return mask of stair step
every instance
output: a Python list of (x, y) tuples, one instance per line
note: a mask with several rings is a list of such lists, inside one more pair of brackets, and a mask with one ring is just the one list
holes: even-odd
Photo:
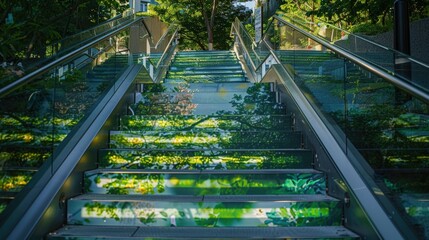
[(181, 66), (183, 67), (177, 66), (171, 66), (169, 70), (169, 72), (191, 71), (207, 71), (226, 70), (238, 70), (243, 71), (241, 65), (237, 64), (233, 64), (235, 65), (227, 65), (217, 66), (215, 65), (203, 67), (189, 66), (191, 67)]
[(211, 56), (216, 55), (234, 55), (234, 52), (226, 50), (217, 50), (215, 51), (181, 51), (176, 53), (176, 56), (182, 56), (189, 55), (196, 56), (196, 55), (201, 57), (205, 55)]
[(229, 75), (244, 74), (242, 70), (240, 69), (235, 70), (229, 69), (231, 70), (219, 69), (214, 70), (200, 69), (195, 69), (191, 70), (185, 69), (187, 70), (175, 71), (169, 71), (168, 74), (169, 77), (172, 78), (179, 76), (185, 76), (200, 75), (204, 76), (205, 75)]
[(43, 146), (37, 147), (38, 146), (33, 147), (23, 146), (22, 144), (12, 145), (9, 147), (0, 147), (0, 154), (1, 158), (0, 163), (0, 167), (7, 168), (7, 167), (11, 168), (16, 167), (39, 167), (48, 159), (51, 154), (51, 147), (41, 147)]
[(48, 240), (65, 239), (70, 239), (71, 236), (81, 239), (155, 239), (195, 239), (215, 240), (226, 239), (317, 239), (342, 239), (346, 240), (359, 239), (359, 236), (344, 227), (338, 226), (308, 227), (278, 227), (280, 228), (270, 227), (266, 228), (260, 227), (224, 227), (220, 228), (204, 227), (144, 227), (116, 226), (96, 226), (74, 225), (67, 225), (48, 235)]
[(284, 130), (291, 130), (294, 124), (291, 115), (125, 115), (120, 118), (120, 130), (140, 130), (153, 131), (180, 130), (203, 129), (234, 129), (238, 130), (255, 129), (267, 130), (271, 129)]
[(101, 194), (115, 194), (182, 195), (234, 195), (238, 194), (257, 195), (311, 194), (324, 194), (326, 187), (324, 174), (312, 169), (266, 170), (170, 170), (150, 170), (128, 169), (123, 170), (115, 169), (96, 169), (85, 173), (86, 192)]
[(259, 94), (259, 98), (253, 98), (249, 96), (246, 92), (178, 92), (174, 93), (146, 93), (142, 94), (143, 99), (142, 100), (148, 103), (158, 104), (179, 102), (180, 100), (185, 99), (190, 103), (203, 104), (230, 103), (229, 102), (233, 101), (237, 102), (244, 99), (248, 103), (276, 103), (276, 93), (272, 92), (269, 93), (263, 92)]
[(185, 91), (185, 89), (190, 92), (246, 92), (250, 89), (251, 90), (257, 88), (261, 89), (259, 91), (270, 92), (274, 91), (271, 83), (260, 83), (256, 84), (247, 82), (242, 82), (220, 83), (186, 83), (186, 81), (181, 81), (179, 82), (174, 82), (159, 84), (145, 84), (143, 87), (143, 93), (155, 93), (160, 92), (164, 93)]
[(99, 152), (99, 165), (103, 168), (114, 168), (165, 169), (226, 169), (230, 170), (237, 169), (268, 169), (307, 168), (312, 168), (313, 154), (310, 150), (302, 149), (275, 149), (271, 150), (263, 149), (253, 149), (249, 150), (227, 149), (223, 150), (215, 149), (209, 149), (205, 151), (190, 149), (177, 150), (137, 149), (101, 149)]
[(236, 58), (235, 56), (231, 54), (211, 55), (204, 55), (206, 56), (197, 55), (191, 56), (193, 55), (181, 55), (179, 54), (175, 56), (174, 61), (173, 63), (180, 62), (185, 62), (187, 61), (195, 63), (202, 62), (211, 61), (222, 60), (226, 62), (236, 62), (238, 63)]
[(158, 115), (162, 114), (171, 115), (210, 115), (223, 113), (228, 114), (234, 114), (241, 113), (249, 115), (250, 114), (262, 114), (264, 113), (278, 115), (285, 114), (285, 110), (283, 105), (279, 104), (272, 103), (248, 104), (243, 104), (238, 108), (230, 103), (226, 103), (224, 104), (220, 103), (216, 104), (206, 103), (194, 104), (190, 103), (182, 104), (173, 103), (165, 104), (148, 104), (141, 102), (136, 104), (132, 107), (135, 114), (144, 115)]
[(190, 148), (207, 149), (218, 148), (222, 149), (229, 148), (235, 148), (239, 149), (246, 148), (266, 148), (270, 149), (289, 148), (300, 148), (302, 141), (300, 132), (286, 131), (225, 131), (220, 130), (216, 131), (199, 131), (198, 132), (186, 131), (168, 131), (164, 132), (152, 131), (110, 131), (110, 147), (115, 148), (158, 148), (162, 149), (181, 148)]
[(173, 83), (180, 82), (178, 83), (185, 81), (189, 83), (218, 83), (239, 82), (243, 82), (247, 79), (242, 75), (233, 75), (235, 76), (230, 75), (226, 76), (222, 75), (199, 75), (197, 76), (185, 76), (181, 77), (179, 76), (171, 78), (166, 78), (165, 77), (164, 82), (169, 83)]
[(198, 61), (198, 62), (194, 59), (189, 59), (185, 60), (173, 60), (173, 64), (172, 62), (171, 67), (172, 69), (179, 68), (197, 68), (204, 67), (202, 68), (208, 67), (212, 67), (217, 66), (222, 67), (220, 66), (231, 67), (236, 67), (241, 66), (238, 62), (237, 60), (218, 59), (214, 59), (202, 61)]
[(199, 226), (212, 227), (252, 227), (273, 226), (284, 227), (291, 226), (295, 227), (310, 226), (337, 226), (341, 225), (342, 203), (336, 199), (325, 195), (224, 195), (217, 196), (207, 195), (202, 196), (164, 195), (124, 195), (102, 194), (85, 194), (67, 200), (67, 224), (129, 226), (170, 226), (173, 222), (177, 226), (195, 227)]
[(14, 171), (9, 171), (1, 170), (0, 173), (0, 191), (5, 192), (18, 192), (22, 190), (28, 183), (31, 179), (35, 172), (33, 168), (29, 171), (18, 170)]

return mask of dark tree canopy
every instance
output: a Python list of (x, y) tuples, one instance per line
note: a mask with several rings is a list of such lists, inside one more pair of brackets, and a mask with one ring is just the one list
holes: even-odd
[[(358, 1), (342, 0), (284, 0), (281, 9), (287, 12), (300, 14), (309, 17), (317, 17), (328, 22), (341, 25), (343, 27), (349, 28), (361, 24), (368, 24), (384, 26), (393, 24), (393, 12), (394, 0), (360, 0)], [(429, 17), (429, 1), (425, 0), (409, 0), (409, 10), (412, 21), (413, 20)]]
[[(0, 0), (0, 13), (2, 21), (0, 23), (0, 61), (22, 60), (30, 58), (34, 52), (41, 48), (64, 37), (78, 32), (93, 26), (112, 17), (113, 15), (121, 13), (124, 9), (128, 8), (128, 0), (45, 0), (41, 1), (23, 0)], [(11, 15), (13, 18), (13, 22), (6, 22), (5, 19), (10, 19)]]
[(238, 0), (158, 0), (159, 5), (153, 6), (152, 11), (159, 16), (161, 20), (167, 23), (176, 23), (180, 28), (181, 39), (180, 40), (182, 48), (187, 49), (203, 50), (212, 49), (227, 49), (231, 48), (232, 40), (229, 35), (232, 22), (237, 17), (242, 20), (246, 19), (251, 15), (251, 11), (243, 6), (237, 5)]

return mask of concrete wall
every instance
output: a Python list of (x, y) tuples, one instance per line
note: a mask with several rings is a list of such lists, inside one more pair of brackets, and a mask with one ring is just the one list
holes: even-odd
[[(411, 56), (416, 59), (429, 64), (429, 18), (412, 22), (410, 25), (410, 32), (411, 52)], [(385, 33), (374, 36), (367, 36), (367, 38), (379, 43), (383, 45), (388, 47), (393, 48), (393, 31)]]
[[(149, 17), (144, 19), (145, 24), (149, 30), (149, 31), (153, 39), (150, 39), (144, 28), (142, 24), (136, 25), (131, 27), (129, 49), (131, 53), (148, 53), (149, 49), (148, 44), (148, 40), (151, 47), (153, 47), (167, 30), (168, 28), (167, 24), (163, 23), (156, 17)], [(165, 50), (160, 45), (159, 49), (151, 49), (150, 52), (157, 52)]]

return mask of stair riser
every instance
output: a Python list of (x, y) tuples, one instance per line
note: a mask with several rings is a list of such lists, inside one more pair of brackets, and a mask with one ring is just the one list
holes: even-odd
[(229, 77), (225, 78), (217, 77), (207, 77), (207, 76), (203, 78), (196, 78), (194, 79), (186, 77), (180, 78), (175, 79), (175, 78), (164, 79), (164, 82), (170, 84), (181, 83), (185, 82), (192, 83), (215, 83), (213, 84), (220, 83), (241, 83), (246, 81), (246, 77)]
[[(239, 92), (193, 92), (188, 93), (148, 93), (142, 94), (143, 99), (141, 100), (147, 103), (157, 104), (174, 103), (178, 103), (181, 101), (186, 101), (186, 103), (205, 104), (222, 104), (234, 101), (236, 102), (238, 98), (242, 99), (249, 95), (247, 93)], [(277, 103), (276, 94), (274, 93), (260, 93), (263, 97), (263, 104), (272, 103), (274, 104)], [(261, 99), (250, 99), (246, 99), (246, 104), (261, 104)]]
[[(256, 85), (247, 82), (235, 83), (218, 84), (208, 83), (210, 84), (202, 83), (188, 83), (183, 82), (179, 83), (175, 83), (153, 84), (145, 84), (144, 86), (143, 93), (149, 93), (147, 92), (155, 93), (160, 92), (164, 93), (179, 92), (181, 88), (186, 88), (186, 91), (193, 92), (221, 92), (225, 93), (230, 92), (247, 92), (249, 88), (250, 88)], [(273, 90), (272, 84), (268, 83), (260, 83), (258, 85), (261, 91), (270, 92), (274, 91)]]
[(3, 192), (15, 192), (17, 193), (21, 191), (28, 183), (31, 179), (35, 172), (34, 170), (24, 171), (6, 171), (2, 170), (1, 172), (0, 170), (0, 191)]
[(221, 70), (226, 71), (224, 70), (240, 71), (242, 72), (243, 71), (241, 65), (240, 65), (234, 64), (236, 65), (230, 65), (216, 66), (198, 67), (188, 67), (184, 66), (182, 67), (178, 66), (174, 66), (170, 67), (169, 71), (171, 72), (190, 71), (212, 71)]
[(139, 102), (135, 109), (135, 114), (144, 115), (160, 115), (164, 114), (169, 115), (188, 115), (192, 114), (197, 115), (218, 115), (223, 112), (229, 115), (239, 113), (248, 115), (253, 114), (260, 115), (264, 114), (280, 115), (285, 114), (285, 110), (281, 104), (265, 103), (254, 104), (250, 103), (246, 104), (243, 104), (238, 108), (229, 103), (225, 104), (220, 103), (218, 104), (205, 104), (201, 103), (197, 104), (178, 104), (174, 103), (164, 104), (148, 104)]
[(229, 170), (240, 169), (274, 169), (303, 168), (311, 168), (313, 160), (312, 151), (293, 150), (287, 151), (268, 151), (260, 150), (255, 152), (249, 151), (220, 151), (216, 150), (200, 151), (162, 151), (150, 150), (146, 151), (142, 150), (126, 150), (114, 149), (110, 150), (106, 149), (99, 152), (99, 163), (101, 167), (108, 168), (123, 168), (146, 169), (198, 169), (202, 170), (219, 169)]
[(157, 131), (175, 131), (197, 129), (205, 129), (244, 130), (250, 130), (254, 129), (269, 130), (291, 130), (294, 124), (290, 116), (244, 116), (221, 116), (217, 117), (203, 116), (199, 117), (195, 116), (179, 116), (175, 115), (171, 116), (157, 116), (153, 117), (140, 115), (136, 115), (132, 116), (123, 116), (120, 120), (120, 130), (134, 130)]
[(301, 133), (297, 132), (233, 132), (229, 131), (209, 132), (154, 132), (153, 134), (148, 132), (136, 132), (110, 131), (110, 147), (115, 148), (153, 148), (172, 149), (176, 148), (181, 149), (197, 148), (202, 149), (210, 149), (214, 148), (221, 149), (234, 149), (261, 148), (266, 149), (297, 148), (301, 148)]
[(262, 227), (313, 226), (340, 225), (342, 208), (340, 203), (336, 201), (310, 202), (182, 202), (140, 201), (136, 202), (130, 201), (111, 202), (107, 201), (99, 202), (95, 202), (88, 200), (69, 200), (68, 205), (68, 218), (67, 220), (69, 224), (127, 226), (171, 226), (171, 220), (174, 215), (176, 226), (235, 227)]
[(85, 188), (87, 192), (102, 194), (129, 194), (184, 195), (198, 196), (201, 195), (234, 195), (239, 194), (246, 195), (274, 195), (297, 194), (324, 194), (326, 187), (324, 174), (320, 173), (305, 173), (263, 174), (213, 174), (205, 173), (183, 174), (139, 173), (105, 173), (101, 172), (96, 174), (86, 174), (85, 179), (86, 186)]

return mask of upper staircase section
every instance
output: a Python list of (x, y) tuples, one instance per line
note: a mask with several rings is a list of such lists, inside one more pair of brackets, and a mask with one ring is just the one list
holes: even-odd
[(245, 74), (234, 52), (230, 51), (192, 51), (186, 52), (178, 52), (175, 56), (171, 66), (164, 80), (165, 83), (178, 82), (184, 82), (185, 80), (189, 83), (199, 82), (210, 83), (233, 82), (242, 82), (246, 80)]

